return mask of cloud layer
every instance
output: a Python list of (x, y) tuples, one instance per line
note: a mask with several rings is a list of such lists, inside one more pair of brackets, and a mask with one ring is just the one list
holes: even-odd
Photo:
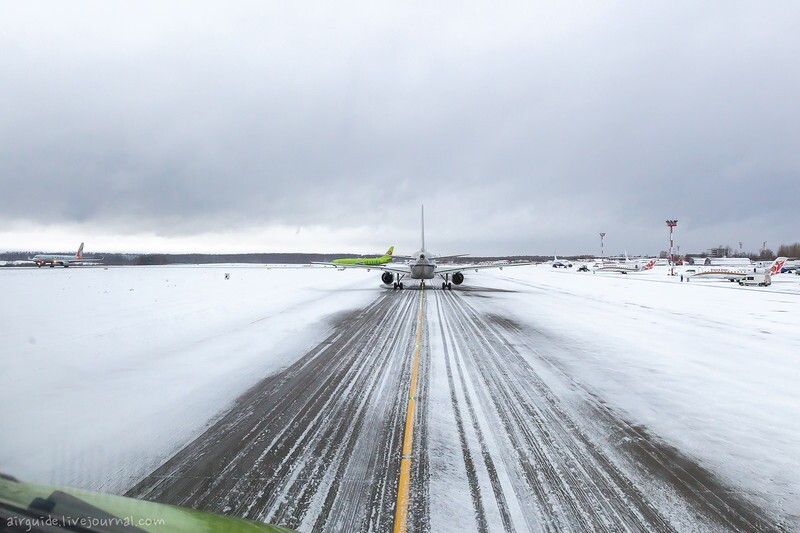
[[(676, 2), (655, 6), (632, 2), (564, 5), (486, 4), (403, 5), (238, 3), (233, 7), (193, 2), (175, 4), (57, 3), (34, 6), (15, 4), (0, 26), (0, 225), (39, 230), (39, 239), (55, 227), (74, 223), (84, 234), (141, 238), (139, 248), (148, 248), (147, 234), (180, 244), (219, 231), (248, 251), (272, 251), (300, 228), (315, 228), (321, 238), (304, 240), (303, 247), (339, 250), (346, 246), (381, 249), (391, 242), (410, 249), (418, 244), (418, 205), (426, 203), (429, 245), (443, 252), (504, 253), (599, 252), (598, 231), (607, 231), (607, 250), (651, 253), (667, 247), (666, 218), (679, 218), (679, 239), (687, 250), (746, 241), (745, 249), (800, 240), (790, 221), (796, 216), (800, 162), (800, 70), (793, 68), (800, 54), (800, 8), (794, 2), (702, 4)], [(13, 242), (11, 230), (0, 235)]]

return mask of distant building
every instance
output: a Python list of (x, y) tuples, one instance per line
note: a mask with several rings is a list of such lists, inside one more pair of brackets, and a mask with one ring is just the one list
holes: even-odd
[(710, 258), (724, 258), (729, 257), (733, 255), (733, 250), (728, 246), (719, 245), (721, 246), (714, 248), (707, 249), (706, 256)]

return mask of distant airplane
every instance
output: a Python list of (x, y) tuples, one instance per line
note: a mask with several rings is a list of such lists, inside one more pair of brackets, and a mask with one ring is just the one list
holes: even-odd
[(593, 268), (593, 272), (613, 272), (626, 274), (629, 273), (651, 270), (656, 264), (656, 259), (642, 260), (630, 260), (626, 252), (624, 261), (598, 263)]
[(501, 269), (507, 267), (533, 264), (529, 262), (483, 265), (438, 265), (436, 260), (463, 256), (464, 254), (436, 257), (427, 252), (425, 246), (424, 217), (424, 205), (421, 209), (421, 249), (405, 264), (385, 264), (376, 266), (360, 264), (350, 264), (340, 265), (341, 268), (375, 268), (383, 271), (381, 278), (382, 282), (387, 285), (392, 285), (394, 289), (404, 289), (402, 280), (407, 277), (416, 280), (428, 280), (433, 279), (438, 275), (442, 280), (442, 289), (452, 289), (452, 284), (459, 285), (464, 282), (464, 271), (496, 268)]
[(391, 262), (394, 249), (394, 246), (391, 246), (384, 255), (376, 257), (343, 258), (330, 261), (329, 263), (337, 266), (356, 265), (360, 265), (377, 266)]
[(101, 259), (84, 258), (82, 254), (83, 253), (84, 243), (82, 242), (75, 255), (41, 254), (36, 254), (33, 258), (29, 258), (29, 261), (33, 261), (40, 269), (44, 264), (48, 264), (51, 268), (58, 264), (66, 268), (67, 267), (74, 263), (95, 263), (101, 261)]
[(783, 266), (787, 259), (786, 257), (778, 257), (769, 268), (749, 267), (740, 268), (720, 267), (701, 267), (686, 270), (685, 274), (687, 278), (715, 279), (725, 279), (734, 282), (738, 281), (750, 274), (759, 273), (768, 273), (772, 276), (780, 273)]
[(554, 253), (554, 257), (551, 263), (552, 267), (555, 268), (572, 268), (572, 263), (559, 260), (555, 254)]
[(796, 272), (800, 271), (800, 261), (796, 259), (792, 260), (787, 260), (784, 264), (782, 268), (782, 272)]

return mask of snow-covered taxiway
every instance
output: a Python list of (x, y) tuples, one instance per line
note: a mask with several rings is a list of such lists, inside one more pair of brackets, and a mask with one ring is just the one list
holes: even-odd
[(374, 273), (310, 269), (237, 268), (233, 266), (0, 271), (2, 356), (0, 420), (5, 431), (0, 439), (0, 470), (23, 479), (77, 485), (274, 522), (303, 530), (388, 530), (393, 522), (418, 302), (425, 298), (412, 460), (409, 524), (412, 530), (790, 530), (800, 527), (800, 358), (800, 278), (777, 276), (771, 288), (743, 288), (722, 282), (680, 283), (660, 269), (640, 275), (602, 275), (529, 266), (471, 275), (453, 291), (382, 290)]

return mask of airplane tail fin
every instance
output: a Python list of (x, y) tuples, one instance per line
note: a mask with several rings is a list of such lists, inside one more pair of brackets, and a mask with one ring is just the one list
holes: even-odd
[(774, 262), (769, 271), (771, 275), (779, 274), (783, 266), (787, 259), (787, 257), (778, 257)]
[(391, 256), (393, 255), (394, 246), (391, 246), (384, 255)]
[(421, 207), (421, 251), (426, 251), (425, 244), (424, 220), (424, 203)]
[(643, 270), (648, 270), (652, 269), (655, 265), (656, 263), (656, 259), (652, 259), (647, 262), (647, 263), (643, 268)]
[(81, 259), (82, 258), (83, 248), (84, 248), (84, 244), (83, 241), (80, 245), (78, 250), (77, 251), (75, 256), (77, 259)]

